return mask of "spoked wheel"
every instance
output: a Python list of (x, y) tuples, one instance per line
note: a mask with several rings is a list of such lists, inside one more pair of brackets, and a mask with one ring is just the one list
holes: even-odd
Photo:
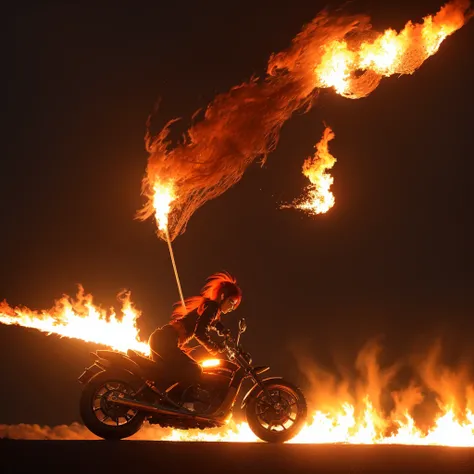
[(91, 432), (104, 439), (115, 440), (126, 438), (136, 433), (141, 427), (143, 423), (145, 415), (137, 410), (126, 406), (110, 402), (107, 398), (113, 393), (121, 393), (129, 395), (138, 389), (136, 378), (124, 372), (111, 372), (105, 371), (94, 376), (85, 387), (82, 393), (80, 403), (80, 411), (83, 422)]
[(293, 385), (282, 380), (266, 382), (265, 385), (269, 394), (269, 398), (261, 388), (257, 393), (249, 402), (246, 409), (246, 415), (248, 423), (252, 431), (263, 441), (277, 443), (282, 443), (291, 439), (299, 433), (305, 423), (307, 415), (307, 406), (305, 398), (300, 389)]

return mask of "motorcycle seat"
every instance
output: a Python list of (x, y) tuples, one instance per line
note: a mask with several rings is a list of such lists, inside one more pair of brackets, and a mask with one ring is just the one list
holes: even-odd
[(160, 366), (159, 362), (156, 362), (149, 358), (145, 356), (143, 356), (137, 352), (131, 349), (130, 348), (127, 352), (128, 357), (134, 362), (146, 371), (150, 371), (155, 372)]

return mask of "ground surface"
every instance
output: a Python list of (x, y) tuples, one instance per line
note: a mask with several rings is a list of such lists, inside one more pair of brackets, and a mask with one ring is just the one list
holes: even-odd
[(313, 445), (272, 445), (260, 443), (202, 443), (131, 441), (110, 442), (104, 441), (33, 441), (0, 439), (0, 470), (1, 474), (49, 472), (71, 473), (76, 472), (91, 473), (98, 472), (141, 473), (197, 473), (204, 472), (208, 474), (247, 473), (419, 473), (474, 473), (474, 448), (462, 448), (391, 446)]

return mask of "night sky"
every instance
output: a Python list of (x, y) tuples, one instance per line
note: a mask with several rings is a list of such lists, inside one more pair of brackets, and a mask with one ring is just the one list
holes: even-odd
[[(444, 342), (446, 363), (455, 365), (460, 358), (474, 356), (473, 192), (474, 25), (470, 22), (444, 41), (439, 51), (411, 76), (386, 78), (369, 97), (353, 101), (322, 89), (316, 106), (308, 113), (297, 113), (282, 129), (280, 142), (263, 167), (253, 164), (239, 183), (220, 197), (203, 205), (191, 218), (186, 232), (173, 242), (185, 296), (196, 294), (209, 274), (226, 269), (236, 276), (245, 294), (240, 308), (226, 318), (233, 329), (239, 317), (245, 316), (249, 325), (243, 341), (257, 363), (271, 365), (272, 371), (304, 385), (304, 377), (295, 368), (295, 346), (330, 371), (336, 359), (351, 367), (358, 351), (370, 339), (380, 336), (388, 363), (425, 348), (441, 336)], [(156, 237), (154, 221), (139, 222), (133, 218), (145, 199), (139, 194), (148, 156), (144, 148), (145, 122), (159, 96), (162, 102), (152, 125), (156, 133), (170, 118), (181, 117), (187, 125), (193, 112), (224, 92), (256, 75), (263, 75), (269, 56), (288, 47), (293, 37), (325, 6), (338, 7), (340, 2), (294, 0), (290, 2), (244, 1), (233, 7), (222, 2), (102, 2), (90, 6), (42, 2), (34, 6), (11, 4), (4, 16), (8, 24), (7, 53), (2, 59), (6, 103), (0, 166), (0, 262), (0, 300), (34, 309), (49, 309), (62, 294), (74, 295), (80, 283), (99, 306), (120, 308), (115, 296), (125, 287), (142, 315), (138, 323), (145, 341), (153, 329), (166, 323), (178, 294), (166, 243)], [(0, 392), (0, 424), (35, 423), (54, 425), (79, 421), (78, 404), (81, 387), (76, 380), (98, 345), (46, 335), (31, 329), (0, 325), (2, 384)], [(297, 210), (280, 210), (279, 205), (300, 196), (307, 182), (300, 169), (323, 132), (325, 121), (337, 134), (329, 149), (338, 160), (332, 171), (336, 204), (327, 214), (311, 218)], [(349, 10), (370, 15), (375, 29), (402, 28), (406, 22), (438, 11), (443, 1), (352, 1)]]

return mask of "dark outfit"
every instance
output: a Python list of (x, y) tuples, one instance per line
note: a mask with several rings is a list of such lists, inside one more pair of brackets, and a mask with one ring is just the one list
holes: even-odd
[(170, 369), (173, 381), (179, 381), (186, 385), (198, 384), (201, 378), (202, 370), (199, 364), (187, 355), (183, 350), (186, 344), (194, 338), (211, 353), (216, 354), (219, 346), (211, 340), (209, 333), (211, 329), (215, 330), (215, 325), (218, 321), (220, 311), (218, 302), (206, 300), (200, 307), (154, 331), (149, 338), (149, 345), (151, 349), (153, 360), (163, 360), (166, 366)]

